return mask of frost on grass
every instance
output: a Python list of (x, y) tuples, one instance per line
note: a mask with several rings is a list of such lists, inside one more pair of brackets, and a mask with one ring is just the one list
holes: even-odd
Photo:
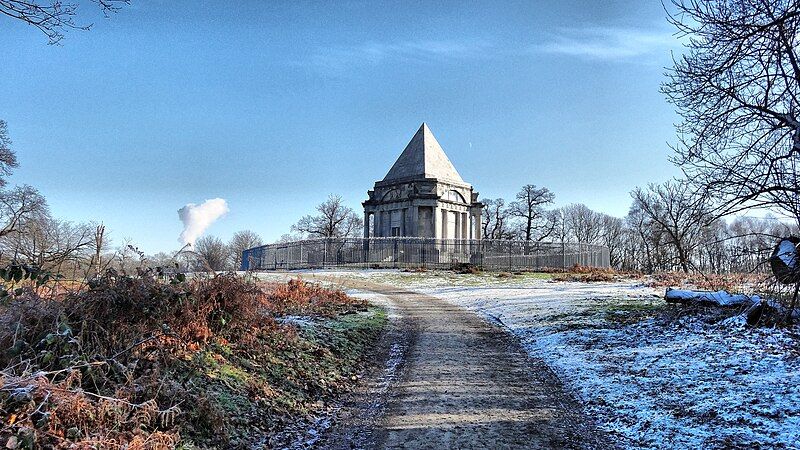
[(623, 327), (568, 331), (529, 337), (529, 344), (543, 354), (559, 374), (577, 374), (565, 380), (577, 390), (589, 410), (602, 418), (602, 426), (630, 447), (658, 448), (739, 447), (792, 447), (800, 437), (800, 405), (798, 364), (791, 350), (796, 343), (785, 332), (768, 329), (749, 329), (710, 325), (687, 317), (672, 325), (661, 326), (648, 322)]
[(531, 276), (500, 278), (491, 275), (409, 274), (398, 272), (360, 272), (350, 275), (394, 284), (448, 300), (502, 323), (518, 336), (531, 353), (544, 359), (575, 394), (583, 400), (589, 417), (595, 417), (599, 425), (626, 448), (796, 448), (800, 435), (800, 369), (797, 329), (746, 328), (740, 316), (721, 321), (703, 314), (676, 314), (683, 306), (667, 305), (662, 298), (663, 290), (649, 288), (633, 283), (553, 283)]

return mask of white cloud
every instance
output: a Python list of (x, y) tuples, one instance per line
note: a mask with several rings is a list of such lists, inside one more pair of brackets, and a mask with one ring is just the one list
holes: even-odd
[(474, 41), (468, 42), (424, 40), (420, 41), (409, 41), (394, 43), (368, 42), (351, 46), (323, 47), (317, 48), (313, 54), (302, 63), (326, 69), (340, 70), (350, 68), (354, 65), (362, 65), (367, 64), (374, 65), (389, 61), (429, 61), (445, 59), (457, 59), (478, 58), (488, 55), (492, 45), (482, 41)]
[[(315, 68), (334, 73), (351, 71), (358, 67), (391, 63), (455, 61), (531, 55), (531, 48), (514, 44), (472, 39), (462, 40), (424, 40), (389, 42), (370, 41), (349, 46), (319, 46), (308, 56), (298, 61), (298, 65)], [(680, 42), (667, 27), (645, 28), (599, 27), (559, 28), (555, 32), (538, 34), (542, 42), (533, 46), (532, 51), (580, 57), (591, 59), (616, 60), (631, 59), (651, 55), (671, 49), (679, 49)]]
[(671, 34), (670, 30), (663, 30), (609, 27), (591, 27), (587, 28), (562, 28), (547, 41), (534, 47), (537, 51), (596, 59), (613, 60), (630, 59), (678, 48), (680, 44), (679, 39)]
[(224, 199), (217, 198), (207, 200), (199, 205), (190, 203), (178, 210), (179, 219), (184, 223), (184, 228), (179, 239), (180, 243), (194, 245), (195, 241), (199, 238), (210, 225), (229, 211), (227, 203)]

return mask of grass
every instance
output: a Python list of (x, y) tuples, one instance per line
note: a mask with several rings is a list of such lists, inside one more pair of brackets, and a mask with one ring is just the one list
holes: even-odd
[(653, 318), (658, 316), (671, 306), (662, 301), (664, 300), (633, 298), (614, 298), (610, 299), (588, 299), (580, 302), (576, 310), (570, 312), (551, 315), (546, 317), (547, 322), (563, 329), (600, 328), (615, 327), (640, 322), (649, 318)]
[[(279, 431), (284, 423), (310, 420), (320, 405), (333, 401), (340, 394), (353, 386), (362, 368), (364, 357), (387, 322), (386, 311), (377, 307), (370, 307), (364, 311), (315, 320), (312, 326), (297, 328), (297, 334), (290, 345), (284, 346), (266, 355), (249, 355), (244, 352), (233, 354), (218, 351), (224, 347), (215, 346), (215, 351), (207, 350), (195, 360), (205, 367), (205, 372), (193, 371), (188, 365), (186, 384), (198, 386), (209, 392), (210, 408), (221, 410), (228, 436), (226, 447), (248, 446), (257, 440), (259, 428), (266, 436), (272, 431)], [(186, 437), (184, 445), (205, 446), (211, 439), (199, 430)]]

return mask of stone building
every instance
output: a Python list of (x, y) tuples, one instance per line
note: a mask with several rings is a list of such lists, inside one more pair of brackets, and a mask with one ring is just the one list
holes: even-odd
[(364, 202), (364, 237), (381, 237), (402, 236), (447, 239), (480, 239), (482, 203), (478, 202), (478, 192), (474, 191), (472, 186), (464, 181), (446, 155), (427, 125), (423, 123), (384, 178), (375, 183), (373, 190), (368, 191), (369, 199)]

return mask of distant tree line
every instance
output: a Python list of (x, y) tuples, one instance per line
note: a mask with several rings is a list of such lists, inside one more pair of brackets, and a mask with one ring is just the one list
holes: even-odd
[[(549, 209), (543, 206), (553, 202), (554, 196), (548, 189), (527, 185), (516, 196), (516, 201), (508, 203), (502, 198), (486, 199), (482, 217), (483, 237), (489, 239), (571, 242), (603, 245), (609, 247), (611, 264), (616, 268), (650, 273), (676, 270), (685, 271), (720, 272), (766, 270), (765, 262), (778, 238), (798, 234), (797, 226), (769, 215), (762, 218), (739, 216), (726, 219), (717, 216), (715, 206), (708, 197), (697, 195), (689, 183), (671, 180), (667, 182), (634, 189), (631, 193), (633, 201), (627, 215), (621, 218), (595, 211), (580, 203)], [(534, 206), (520, 202), (530, 198), (544, 199)], [(547, 195), (531, 196), (533, 191)]]
[[(580, 202), (557, 208), (547, 208), (555, 202), (555, 194), (547, 188), (529, 184), (522, 187), (510, 203), (503, 198), (485, 199), (481, 225), (483, 239), (518, 240), (535, 242), (550, 241), (605, 245), (609, 248), (611, 265), (616, 268), (650, 273), (667, 271), (740, 272), (767, 270), (765, 262), (778, 238), (798, 234), (797, 226), (770, 215), (761, 218), (746, 216), (719, 217), (719, 204), (684, 180), (671, 180), (664, 183), (634, 189), (631, 193), (632, 203), (626, 216), (621, 218), (593, 210)], [(288, 242), (305, 238), (361, 237), (363, 221), (352, 209), (344, 205), (340, 196), (333, 195), (316, 207), (317, 214), (304, 216), (292, 228), (292, 233), (283, 235), (277, 242)], [(223, 246), (222, 241), (213, 245), (205, 238), (197, 244), (209, 249)], [(211, 262), (218, 258), (208, 257)]]
[(212, 269), (216, 271), (225, 270), (237, 270), (241, 267), (243, 251), (250, 248), (263, 245), (262, 238), (254, 232), (249, 230), (244, 230), (235, 233), (227, 243), (214, 236), (204, 236), (198, 239), (193, 248), (194, 252), (203, 258), (196, 264), (195, 270), (202, 270), (201, 265), (206, 264)]

